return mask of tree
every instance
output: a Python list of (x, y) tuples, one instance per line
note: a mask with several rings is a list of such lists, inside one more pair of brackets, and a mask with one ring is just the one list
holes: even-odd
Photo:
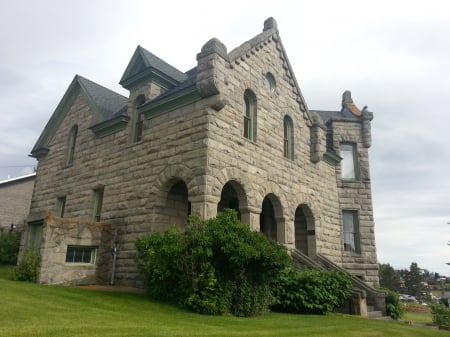
[(427, 287), (425, 283), (426, 277), (423, 272), (421, 268), (419, 268), (417, 263), (413, 262), (410, 267), (409, 271), (406, 272), (404, 282), (405, 282), (405, 286), (410, 295), (412, 295), (419, 299), (423, 297), (423, 293), (424, 293)]
[(392, 291), (399, 292), (401, 288), (401, 281), (399, 273), (389, 264), (379, 264), (379, 268), (380, 286), (384, 288), (386, 288)]

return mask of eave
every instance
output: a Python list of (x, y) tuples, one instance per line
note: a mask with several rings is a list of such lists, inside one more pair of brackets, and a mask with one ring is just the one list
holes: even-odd
[(140, 85), (141, 83), (148, 82), (152, 82), (157, 84), (167, 89), (171, 88), (179, 84), (179, 82), (170, 77), (163, 73), (152, 67), (150, 67), (142, 71), (127, 78), (119, 83), (121, 85), (125, 88), (129, 90)]
[(130, 118), (130, 117), (121, 115), (112, 119), (96, 124), (88, 128), (93, 131), (95, 135), (101, 138), (115, 133), (117, 132), (125, 129), (127, 125)]
[(197, 101), (202, 100), (197, 90), (196, 86), (191, 86), (180, 91), (172, 95), (167, 96), (159, 100), (153, 101), (138, 107), (138, 111), (144, 114), (145, 118), (149, 119), (163, 114), (193, 103)]

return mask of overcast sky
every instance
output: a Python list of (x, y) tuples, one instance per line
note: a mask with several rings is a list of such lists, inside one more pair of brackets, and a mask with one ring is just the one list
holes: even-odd
[(413, 260), (422, 268), (450, 276), (450, 246), (446, 246), (450, 238), (450, 181), (448, 175), (450, 167), (450, 103), (450, 3), (444, 0), (412, 1), (316, 1), (262, 1), (144, 1), (84, 0), (62, 1), (0, 0), (0, 180), (29, 173), (37, 162), (27, 156), (76, 73), (125, 95), (126, 91), (117, 84), (138, 44), (184, 72), (196, 65), (196, 55), (210, 38), (217, 37), (231, 50), (262, 31), (264, 20), (271, 16), (276, 19), (282, 40), (309, 109), (340, 110), (341, 94), (348, 89), (359, 107), (366, 105), (375, 113), (372, 127), (373, 145), (370, 151), (378, 257), (380, 262), (389, 263), (396, 268), (407, 268)]

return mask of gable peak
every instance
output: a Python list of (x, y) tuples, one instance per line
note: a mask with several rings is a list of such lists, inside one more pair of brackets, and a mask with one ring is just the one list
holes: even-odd
[(278, 28), (276, 20), (272, 17), (270, 17), (264, 21), (264, 27), (263, 31), (266, 31), (272, 29), (277, 30)]

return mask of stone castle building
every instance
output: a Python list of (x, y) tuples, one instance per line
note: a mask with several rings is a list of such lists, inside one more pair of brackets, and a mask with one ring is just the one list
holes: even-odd
[(184, 225), (189, 213), (208, 219), (227, 207), (236, 209), (242, 222), (287, 246), (299, 264), (315, 264), (348, 270), (361, 285), (378, 283), (378, 276), (368, 152), (371, 142), (371, 113), (365, 108), (361, 110), (354, 104), (350, 92), (344, 92), (341, 111), (310, 110), (303, 97), (281, 40), (275, 20), (268, 18), (260, 34), (230, 52), (217, 38), (209, 40), (198, 53), (196, 66), (187, 72), (180, 71), (141, 47), (137, 47), (120, 81), (121, 85), (130, 92), (127, 98), (78, 75), (73, 80), (31, 152), (38, 160), (37, 176), (23, 246), (39, 249), (42, 257), (40, 282), (56, 284), (114, 283), (131, 286), (139, 285), (140, 279), (136, 269), (134, 243), (137, 237), (152, 231), (162, 231), (171, 224)]

